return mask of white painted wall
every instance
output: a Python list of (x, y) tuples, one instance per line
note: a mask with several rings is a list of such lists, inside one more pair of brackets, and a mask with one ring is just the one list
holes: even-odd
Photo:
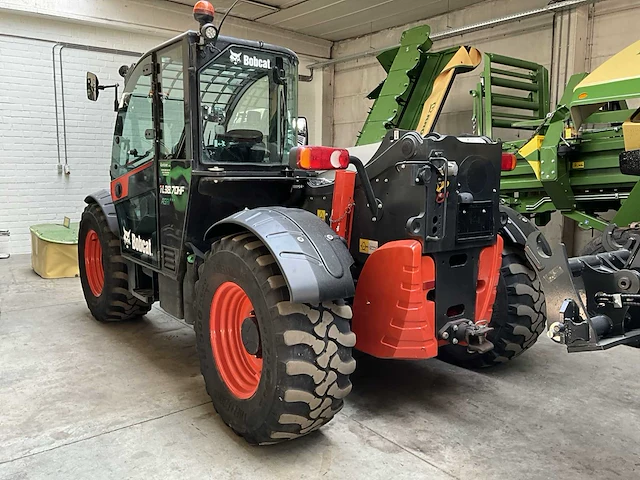
[[(567, 51), (570, 55), (568, 73), (596, 67), (608, 58), (640, 37), (637, 26), (640, 22), (640, 10), (637, 0), (602, 0), (594, 6), (595, 15), (589, 31), (592, 38), (574, 38), (579, 28), (587, 29), (587, 7), (582, 7), (580, 19), (576, 11), (564, 13), (562, 32), (559, 18), (556, 22), (556, 41), (562, 50), (555, 55), (563, 57)], [(543, 16), (433, 42), (432, 52), (456, 45), (471, 45), (483, 51), (523, 58), (551, 68), (553, 27), (552, 14)], [(365, 98), (386, 76), (374, 56), (335, 65), (334, 136), (336, 146), (352, 146), (373, 102)], [(549, 0), (490, 0), (455, 12), (355, 39), (339, 42), (334, 45), (333, 57), (338, 58), (399, 44), (402, 32), (412, 26), (428, 24), (434, 33), (545, 6)], [(482, 65), (475, 71), (458, 77), (444, 107), (437, 129), (443, 133), (458, 134), (471, 131), (472, 100), (468, 92), (475, 87), (481, 72)], [(559, 72), (554, 70), (551, 81), (554, 94), (558, 85), (561, 94), (566, 81), (565, 63), (560, 61)]]
[[(195, 27), (190, 8), (160, 1), (90, 0), (0, 0), (0, 167), (0, 230), (9, 229), (11, 233), (10, 249), (13, 254), (30, 252), (29, 225), (48, 222), (61, 222), (66, 215), (79, 221), (86, 195), (109, 185), (109, 163), (115, 115), (113, 111), (112, 91), (103, 92), (99, 102), (86, 100), (85, 71), (95, 71), (103, 84), (123, 82), (117, 72), (120, 65), (134, 62), (136, 57), (90, 52), (67, 48), (63, 50), (64, 80), (67, 126), (67, 152), (70, 175), (58, 174), (52, 62), (52, 47), (57, 42), (70, 42), (139, 52), (143, 52), (185, 30)], [(231, 36), (255, 39), (290, 47), (302, 53), (301, 65), (329, 57), (331, 43), (269, 27), (253, 28), (253, 24), (230, 18), (225, 23), (224, 34)], [(300, 113), (310, 119), (312, 141), (321, 142), (323, 131), (322, 98), (326, 93), (326, 74), (318, 72), (313, 82), (300, 84)], [(2, 36), (7, 35), (34, 37), (43, 41)], [(63, 140), (61, 106), (59, 112), (61, 145)], [(60, 102), (60, 78), (58, 69), (58, 98)], [(64, 163), (64, 150), (62, 145), (61, 155)], [(332, 128), (324, 122), (328, 132)]]

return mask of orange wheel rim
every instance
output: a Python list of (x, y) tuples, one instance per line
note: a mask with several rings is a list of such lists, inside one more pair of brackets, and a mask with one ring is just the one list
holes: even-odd
[(99, 238), (96, 231), (92, 229), (87, 232), (84, 245), (84, 256), (86, 275), (89, 286), (92, 293), (95, 297), (99, 297), (101, 295), (104, 285), (104, 273), (102, 255), (102, 249)]
[(243, 321), (254, 314), (254, 308), (248, 296), (240, 286), (233, 282), (226, 282), (219, 286), (213, 297), (210, 310), (210, 339), (213, 355), (221, 377), (229, 390), (236, 398), (247, 399), (254, 395), (260, 383), (263, 362), (261, 357), (249, 353), (243, 344), (241, 330)]

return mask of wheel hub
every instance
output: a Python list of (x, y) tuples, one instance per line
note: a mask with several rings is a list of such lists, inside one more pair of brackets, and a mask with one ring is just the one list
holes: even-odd
[(250, 355), (261, 357), (261, 341), (256, 316), (250, 316), (243, 319), (241, 330), (241, 335), (243, 346)]
[(212, 352), (219, 375), (231, 393), (238, 398), (247, 399), (254, 395), (260, 383), (262, 367), (260, 332), (254, 314), (254, 308), (246, 292), (237, 284), (233, 282), (223, 282), (214, 293), (210, 310), (210, 337)]

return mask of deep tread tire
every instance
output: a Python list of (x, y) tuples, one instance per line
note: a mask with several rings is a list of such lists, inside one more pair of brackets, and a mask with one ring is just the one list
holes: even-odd
[[(115, 322), (129, 320), (143, 316), (151, 309), (150, 305), (132, 296), (128, 286), (128, 270), (120, 249), (120, 239), (110, 231), (105, 215), (97, 204), (89, 204), (83, 212), (79, 229), (78, 255), (80, 275), (83, 292), (89, 309), (96, 320), (103, 322)], [(85, 240), (87, 232), (92, 229), (97, 233), (102, 249), (104, 276), (104, 286), (101, 293), (98, 297), (94, 296), (88, 283), (84, 257)]]
[[(596, 236), (582, 248), (580, 255), (584, 256), (589, 255), (594, 255), (606, 252), (602, 243), (602, 233), (597, 232)], [(624, 228), (616, 228), (613, 232), (613, 239), (618, 243), (624, 245), (631, 234), (640, 235), (640, 228), (635, 228), (626, 227)]]
[[(350, 330), (351, 308), (338, 302), (326, 302), (320, 305), (296, 304), (289, 301), (289, 293), (276, 261), (262, 242), (249, 232), (227, 237), (215, 243), (199, 269), (199, 277), (195, 287), (197, 311), (195, 330), (202, 375), (215, 408), (224, 422), (251, 444), (270, 444), (299, 437), (316, 430), (328, 422), (343, 407), (343, 399), (352, 389), (349, 375), (356, 369), (351, 349), (355, 344), (355, 335)], [(253, 305), (261, 337), (263, 363), (260, 382), (254, 395), (246, 400), (234, 396), (221, 378), (212, 352), (210, 336), (210, 308), (214, 293), (221, 284), (229, 281), (238, 284), (248, 295)]]
[(468, 368), (483, 368), (513, 360), (533, 345), (545, 329), (546, 315), (546, 304), (541, 284), (535, 272), (530, 267), (522, 250), (511, 247), (505, 247), (502, 256), (501, 276), (497, 290), (497, 294), (490, 325), (494, 330), (488, 334), (488, 339), (494, 343), (495, 348), (485, 354), (468, 353), (466, 347), (449, 345), (440, 348), (439, 359)]

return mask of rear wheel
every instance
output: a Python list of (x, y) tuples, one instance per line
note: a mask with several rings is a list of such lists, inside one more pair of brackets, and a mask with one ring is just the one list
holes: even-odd
[(493, 312), (489, 326), (494, 329), (486, 336), (494, 345), (494, 349), (484, 354), (476, 353), (468, 353), (466, 347), (457, 345), (447, 345), (440, 348), (438, 357), (442, 360), (468, 368), (482, 368), (506, 362), (517, 357), (534, 344), (545, 328), (546, 312), (545, 300), (541, 285), (535, 271), (531, 269), (522, 250), (511, 247), (505, 247), (502, 256), (502, 263)]
[[(588, 243), (583, 248), (579, 254), (584, 256), (600, 254), (606, 252), (602, 242), (602, 232), (596, 232), (596, 236)], [(626, 228), (616, 228), (613, 232), (613, 239), (619, 244), (624, 245), (631, 235), (640, 235), (640, 229), (638, 228), (624, 227)]]
[[(606, 252), (602, 241), (603, 234), (597, 231), (597, 235), (587, 244), (583, 248), (580, 253), (582, 256), (595, 255)], [(612, 236), (614, 241), (619, 244), (624, 246), (631, 235), (640, 235), (640, 228), (626, 227), (614, 229)], [(627, 331), (640, 328), (640, 307), (630, 307), (625, 322), (625, 330)], [(590, 312), (593, 316), (597, 312)]]
[(263, 243), (249, 232), (225, 238), (215, 243), (199, 269), (199, 278), (196, 284), (197, 318), (195, 328), (201, 369), (209, 395), (222, 420), (251, 444), (268, 444), (299, 437), (315, 430), (328, 422), (343, 407), (343, 398), (352, 390), (349, 376), (356, 368), (351, 352), (356, 337), (350, 330), (351, 308), (336, 302), (328, 302), (318, 305), (297, 304), (290, 302), (287, 286), (275, 260)]
[(97, 320), (104, 322), (123, 321), (142, 316), (150, 310), (151, 306), (134, 297), (129, 291), (128, 284), (128, 269), (120, 251), (120, 241), (110, 230), (105, 216), (98, 204), (90, 204), (84, 210), (80, 225), (78, 247), (80, 277), (84, 296), (90, 311)]

